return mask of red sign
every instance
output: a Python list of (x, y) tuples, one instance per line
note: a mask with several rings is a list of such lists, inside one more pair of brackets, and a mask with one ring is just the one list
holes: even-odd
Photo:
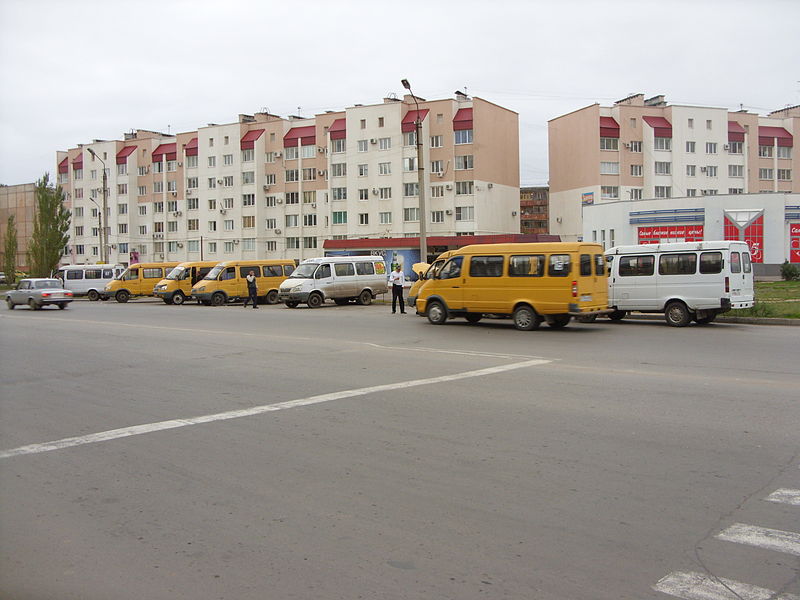
[(666, 226), (639, 227), (638, 232), (639, 244), (658, 243), (662, 240), (685, 241), (702, 241), (704, 238), (704, 225), (670, 225)]
[(790, 238), (789, 261), (791, 263), (800, 263), (800, 224), (791, 223), (790, 226)]
[(797, 224), (794, 223), (790, 224), (790, 236), (800, 236), (800, 224)]

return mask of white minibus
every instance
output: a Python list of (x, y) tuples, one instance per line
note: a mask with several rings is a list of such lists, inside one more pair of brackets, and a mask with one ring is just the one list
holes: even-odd
[(121, 265), (99, 264), (84, 264), (82, 265), (63, 265), (57, 270), (57, 275), (63, 282), (64, 288), (72, 291), (74, 295), (86, 295), (90, 301), (98, 301), (106, 285), (126, 269)]
[(362, 305), (369, 305), (376, 294), (386, 294), (388, 277), (386, 266), (383, 258), (375, 256), (338, 256), (336, 257), (313, 258), (304, 260), (280, 286), (278, 300), (290, 308), (295, 308), (302, 302), (313, 308), (319, 307), (327, 299), (332, 299), (337, 304), (343, 305), (353, 300)]
[(613, 247), (605, 252), (609, 273), (609, 307), (614, 311), (608, 316), (613, 320), (621, 320), (628, 312), (663, 313), (668, 326), (685, 327), (692, 319), (699, 324), (711, 323), (717, 315), (733, 309), (749, 308), (754, 305), (754, 285), (750, 251), (746, 243), (739, 241), (703, 241), (623, 246)]

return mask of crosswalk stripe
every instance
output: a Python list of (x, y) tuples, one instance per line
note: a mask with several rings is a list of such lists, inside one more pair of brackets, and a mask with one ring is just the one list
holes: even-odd
[(800, 556), (800, 534), (796, 533), (760, 527), (738, 523), (729, 527), (716, 536), (719, 539), (753, 546)]
[(800, 490), (796, 489), (790, 489), (782, 488), (777, 490), (764, 499), (765, 500), (778, 503), (782, 503), (796, 506), (800, 505)]
[(712, 578), (701, 573), (693, 572), (672, 572), (660, 580), (652, 589), (685, 600), (800, 600), (800, 596), (789, 594), (782, 594), (776, 597), (774, 592), (767, 589), (723, 578)]

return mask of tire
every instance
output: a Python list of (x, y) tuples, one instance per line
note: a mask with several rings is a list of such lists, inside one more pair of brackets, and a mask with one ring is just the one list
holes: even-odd
[(672, 301), (667, 304), (665, 310), (665, 319), (667, 324), (674, 327), (685, 327), (691, 320), (691, 316), (685, 304), (679, 301)]
[(285, 301), (285, 306), (288, 308), (295, 308), (299, 305), (299, 301), (293, 300), (289, 300), (291, 301)]
[(479, 322), (481, 320), (482, 316), (481, 314), (475, 313), (470, 313), (465, 316), (466, 321), (471, 324), (475, 324)]
[(349, 298), (335, 298), (334, 300), (335, 304), (341, 306), (349, 304)]
[(95, 301), (99, 300), (100, 296), (97, 290), (89, 290), (87, 294), (88, 300), (93, 301)]
[(130, 297), (130, 293), (128, 291), (124, 290), (120, 290), (115, 294), (115, 298), (117, 302), (122, 303), (127, 303)]
[(204, 306), (211, 306), (211, 301), (209, 300), (200, 300), (199, 302)]
[(541, 318), (531, 306), (518, 306), (514, 311), (512, 318), (516, 329), (524, 331), (530, 331), (538, 328), (542, 320)]
[(11, 299), (7, 297), (6, 300), (7, 307), (9, 310), (13, 310), (15, 307), (15, 305)]
[(177, 305), (181, 305), (185, 303), (186, 297), (181, 291), (176, 291), (173, 295), (171, 299), (171, 303)]
[(550, 315), (545, 318), (547, 323), (549, 327), (556, 329), (564, 328), (571, 321), (571, 315), (558, 314), (556, 315)]
[(428, 304), (426, 312), (426, 316), (431, 324), (438, 325), (444, 324), (448, 318), (446, 309), (442, 303), (438, 301), (433, 301)]
[(357, 299), (357, 304), (365, 306), (371, 304), (373, 299), (372, 294), (369, 290), (363, 290), (359, 295)]
[(226, 302), (226, 298), (224, 292), (214, 292), (211, 298), (211, 304), (214, 306), (223, 306)]
[(62, 310), (66, 309), (67, 305), (66, 303), (59, 303), (58, 306), (59, 310)]
[(306, 304), (311, 308), (319, 308), (323, 303), (323, 298), (320, 293), (314, 293), (310, 294)]
[(28, 306), (29, 306), (31, 310), (40, 310), (41, 306), (37, 304), (33, 298), (30, 298), (28, 302)]
[(592, 323), (596, 321), (597, 315), (588, 315), (584, 316), (576, 317), (576, 320), (581, 323)]
[(613, 321), (619, 321), (623, 319), (627, 314), (627, 311), (621, 310), (616, 310), (610, 314), (609, 313), (608, 318)]
[(276, 290), (270, 290), (267, 294), (265, 298), (266, 304), (271, 305), (275, 305), (278, 301), (278, 291)]
[(107, 296), (103, 296), (99, 299), (101, 299), (101, 301), (108, 301), (109, 299), (109, 297)]

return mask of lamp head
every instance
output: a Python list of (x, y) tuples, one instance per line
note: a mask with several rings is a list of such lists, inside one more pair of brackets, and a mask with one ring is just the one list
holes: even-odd
[(401, 82), (404, 88), (410, 91), (411, 91), (411, 89), (410, 82), (406, 79), (402, 79)]
[(88, 152), (94, 157), (96, 157), (96, 155), (93, 149), (89, 148), (87, 148)]

